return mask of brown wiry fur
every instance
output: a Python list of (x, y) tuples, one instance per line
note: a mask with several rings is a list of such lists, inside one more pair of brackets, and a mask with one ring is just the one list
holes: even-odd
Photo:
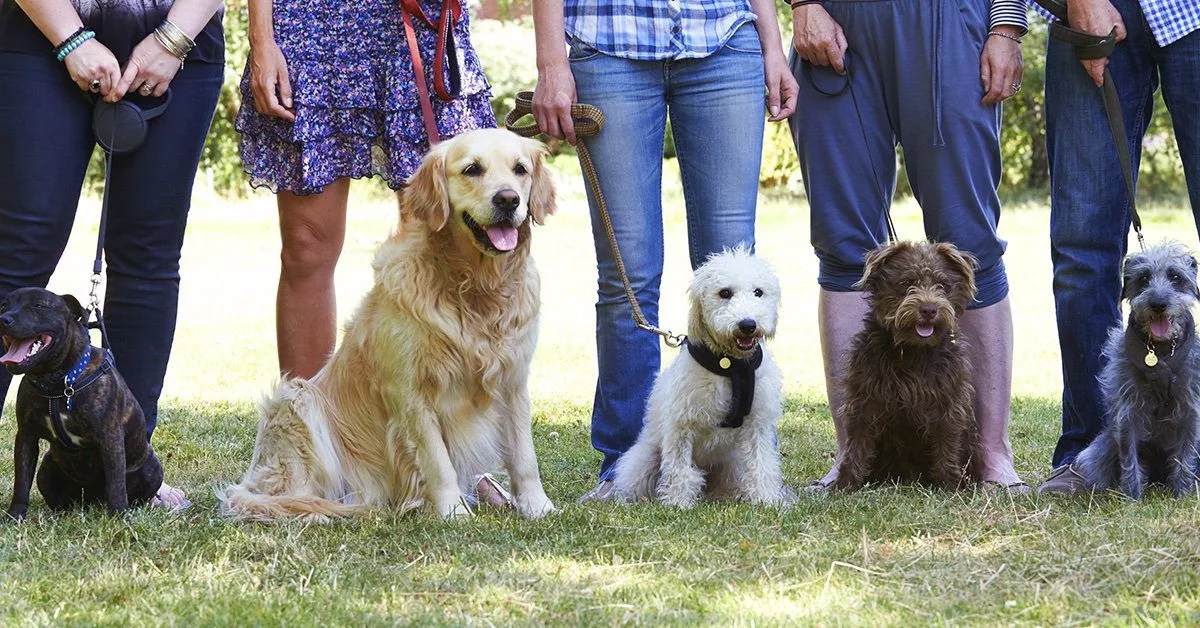
[[(880, 247), (867, 255), (864, 275), (859, 284), (867, 294), (871, 309), (864, 322), (866, 327), (853, 339), (845, 376), (846, 400), (841, 410), (846, 432), (846, 444), (834, 489), (857, 490), (867, 482), (892, 479), (926, 481), (951, 489), (978, 478), (978, 431), (973, 409), (974, 390), (969, 377), (970, 367), (962, 341), (955, 338), (959, 318), (975, 295), (974, 258), (945, 243), (901, 242)], [(926, 338), (917, 333), (918, 322), (933, 326), (934, 332)]]
[[(423, 506), (443, 517), (467, 514), (458, 496), (470, 487), (476, 474), (492, 470), (502, 461), (510, 476), (517, 510), (527, 517), (541, 516), (554, 508), (543, 492), (532, 446), (527, 376), (535, 344), (539, 303), (539, 277), (529, 254), (530, 222), (541, 222), (554, 208), (553, 186), (541, 166), (544, 147), (501, 130), (472, 132), (441, 144), (429, 154), (402, 197), (401, 226), (378, 250), (375, 259), (375, 284), (346, 328), (344, 340), (329, 363), (311, 380), (285, 380), (263, 407), (253, 461), (242, 482), (221, 492), (223, 513), (236, 517), (258, 519), (343, 516), (366, 506), (385, 506), (401, 511)], [(468, 214), (481, 225), (498, 224), (491, 200), (498, 189), (520, 193), (516, 248), (502, 255), (482, 248), (460, 214)], [(468, 166), (482, 169), (467, 175)], [(513, 162), (527, 169), (519, 174)]]

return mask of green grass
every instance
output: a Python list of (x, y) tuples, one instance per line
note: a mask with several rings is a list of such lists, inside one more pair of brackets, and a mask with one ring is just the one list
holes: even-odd
[[(574, 500), (593, 484), (598, 457), (588, 444), (588, 421), (594, 370), (593, 325), (594, 262), (579, 181), (567, 176), (561, 213), (536, 232), (535, 254), (543, 274), (542, 335), (532, 374), (536, 442), (546, 488), (563, 512), (537, 523), (494, 512), (451, 524), (420, 516), (393, 517), (385, 513), (328, 526), (232, 524), (216, 518), (212, 486), (238, 480), (252, 452), (258, 398), (274, 380), (273, 305), (278, 249), (273, 202), (264, 195), (239, 204), (198, 197), (185, 251), (181, 318), (156, 444), (171, 480), (189, 491), (196, 505), (179, 517), (144, 509), (120, 519), (93, 512), (52, 515), (37, 497), (23, 525), (0, 527), (0, 623), (311, 624), (471, 623), (606, 624), (619, 623), (804, 624), (1022, 623), (1035, 624), (1150, 623), (1191, 624), (1200, 619), (1200, 501), (1154, 495), (1137, 505), (1112, 496), (1072, 500), (884, 488), (851, 496), (805, 497), (789, 511), (710, 503), (687, 513), (650, 506), (575, 505)], [(760, 254), (771, 260), (784, 281), (784, 306), (774, 351), (785, 371), (788, 402), (780, 433), (787, 481), (795, 487), (816, 478), (829, 464), (834, 439), (824, 399), (815, 322), (815, 260), (808, 245), (807, 206), (798, 198), (764, 198), (758, 231)], [(1010, 206), (1003, 220), (1017, 334), (1013, 439), (1019, 471), (1033, 483), (1044, 477), (1058, 426), (1059, 363), (1050, 290), (1046, 209), (1035, 199)], [(370, 283), (369, 254), (395, 221), (394, 203), (358, 189), (338, 285), (344, 316)], [(668, 265), (662, 319), (669, 328), (683, 327), (687, 272), (683, 215), (678, 192), (667, 193)], [(89, 205), (53, 287), (85, 294), (95, 212)], [(1151, 240), (1170, 235), (1196, 245), (1190, 214), (1158, 208), (1146, 217)], [(896, 210), (902, 236), (919, 236), (919, 219), (910, 201)], [(11, 413), (0, 425), (0, 460), (11, 460)], [(0, 484), (7, 499), (12, 466), (0, 463)]]

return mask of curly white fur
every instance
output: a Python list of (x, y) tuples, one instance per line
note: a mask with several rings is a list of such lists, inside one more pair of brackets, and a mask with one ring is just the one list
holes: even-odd
[[(720, 427), (732, 404), (732, 380), (710, 372), (694, 360), (685, 348), (657, 378), (649, 399), (645, 423), (636, 443), (620, 459), (615, 467), (614, 487), (621, 500), (636, 501), (657, 497), (663, 504), (691, 509), (704, 495), (712, 499), (740, 499), (754, 503), (776, 504), (782, 500), (783, 487), (774, 429), (782, 414), (782, 375), (765, 346), (763, 360), (756, 373), (753, 405), (742, 427), (735, 428)], [(741, 247), (714, 255), (696, 271), (690, 287), (689, 343), (703, 343), (717, 354), (745, 358), (755, 351), (739, 348), (737, 339), (748, 335), (739, 329), (739, 322), (754, 320), (756, 343), (775, 334), (780, 291), (778, 279), (767, 264)]]

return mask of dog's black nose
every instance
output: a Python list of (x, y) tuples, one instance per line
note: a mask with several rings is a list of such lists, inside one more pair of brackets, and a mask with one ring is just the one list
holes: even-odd
[(0, 328), (6, 328), (10, 327), (15, 324), (15, 320), (13, 316), (8, 314), (3, 314), (5, 315), (0, 316)]
[(1155, 313), (1161, 313), (1165, 311), (1167, 306), (1166, 302), (1158, 301), (1152, 301), (1148, 303), (1148, 307)]
[(515, 212), (519, 205), (520, 201), (520, 197), (518, 193), (510, 189), (506, 189), (496, 193), (492, 199), (493, 207), (497, 210), (506, 213), (511, 213)]
[(757, 329), (757, 324), (755, 320), (751, 319), (744, 319), (738, 322), (738, 326), (740, 331), (745, 334), (753, 334)]
[(938, 311), (938, 307), (932, 304), (925, 303), (920, 305), (918, 309), (919, 314), (924, 318), (931, 318), (935, 317)]

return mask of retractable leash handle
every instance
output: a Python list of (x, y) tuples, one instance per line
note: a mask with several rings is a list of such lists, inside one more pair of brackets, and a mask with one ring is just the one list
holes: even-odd
[[(632, 313), (633, 319), (638, 328), (661, 336), (668, 347), (679, 348), (686, 339), (686, 335), (674, 333), (650, 324), (641, 309), (630, 283), (606, 204), (590, 154), (585, 144), (580, 142), (576, 147), (584, 174), (597, 207)], [(536, 123), (521, 125), (518, 120), (533, 113), (533, 92), (526, 91), (516, 94), (514, 108), (505, 117), (505, 126), (509, 131), (525, 137), (534, 137), (541, 133)], [(604, 124), (604, 115), (596, 106), (578, 103), (572, 105), (570, 109), (577, 136), (583, 138), (595, 136), (601, 131)]]
[(85, 311), (84, 324), (89, 329), (99, 329), (101, 336), (101, 346), (109, 350), (109, 342), (100, 306), (99, 296), (110, 194), (111, 175), (114, 155), (131, 154), (143, 145), (149, 130), (149, 121), (164, 114), (172, 99), (172, 93), (169, 88), (165, 93), (163, 102), (145, 110), (133, 102), (126, 100), (110, 103), (101, 99), (94, 100), (93, 119), (93, 133), (97, 142), (106, 153), (101, 214), (98, 229), (96, 252), (92, 270), (89, 304)]
[[(1103, 74), (1103, 84), (1100, 89), (1108, 123), (1124, 178), (1131, 214), (1131, 221), (1141, 250), (1145, 251), (1145, 243), (1140, 216), (1136, 207), (1136, 193), (1131, 153), (1123, 117), (1119, 96), (1110, 71), (1106, 65)], [(1059, 0), (1034, 0), (1037, 4), (1050, 13), (1059, 21), (1050, 24), (1050, 37), (1071, 46), (1079, 60), (1105, 59), (1111, 55), (1118, 43), (1117, 30), (1115, 26), (1108, 35), (1097, 35), (1069, 28), (1067, 4)]]

